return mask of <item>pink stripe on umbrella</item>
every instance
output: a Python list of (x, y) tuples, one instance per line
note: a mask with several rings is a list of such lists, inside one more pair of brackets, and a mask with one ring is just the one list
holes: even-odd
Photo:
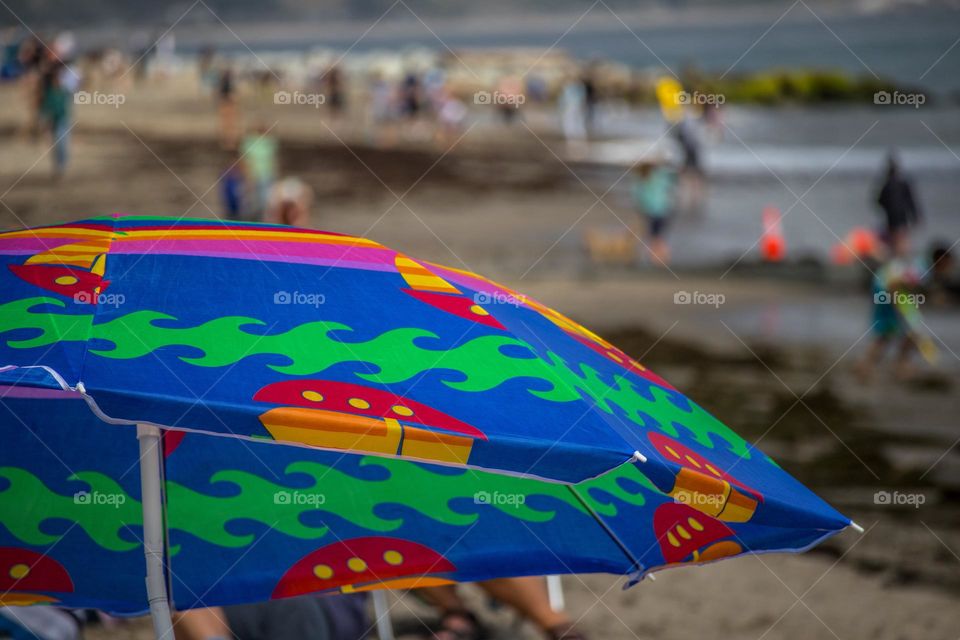
[(242, 258), (248, 256), (257, 259), (267, 260), (326, 264), (338, 261), (348, 261), (359, 264), (379, 265), (389, 266), (389, 270), (395, 270), (394, 264), (395, 251), (379, 247), (362, 247), (314, 243), (252, 240), (162, 239), (158, 240), (132, 240), (117, 242), (111, 247), (110, 254), (178, 254), (187, 255)]

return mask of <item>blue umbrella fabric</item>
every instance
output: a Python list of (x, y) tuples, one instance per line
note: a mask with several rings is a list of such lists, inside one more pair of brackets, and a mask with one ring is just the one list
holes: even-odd
[(668, 383), (606, 341), (561, 314), (476, 274), (419, 261), (366, 239), (274, 225), (118, 216), (0, 234), (0, 398), (4, 447), (0, 451), (0, 602), (96, 607), (124, 615), (145, 611), (142, 502), (136, 424), (163, 430), (163, 513), (166, 525), (165, 567), (168, 596), (177, 608), (258, 601), (313, 592), (397, 588), (516, 575), (604, 572), (640, 577), (652, 570), (755, 552), (803, 550), (852, 523)]

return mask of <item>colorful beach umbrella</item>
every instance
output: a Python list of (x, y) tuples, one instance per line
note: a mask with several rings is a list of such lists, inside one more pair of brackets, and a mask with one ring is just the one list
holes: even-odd
[(638, 580), (653, 570), (756, 552), (804, 550), (852, 524), (759, 451), (639, 362), (563, 315), (478, 275), (417, 260), (371, 240), (275, 225), (117, 216), (0, 234), (0, 492), (0, 604), (48, 603), (165, 618), (167, 602), (179, 609), (267, 600), (314, 592), (348, 592), (383, 587), (401, 588), (520, 575), (608, 572)]

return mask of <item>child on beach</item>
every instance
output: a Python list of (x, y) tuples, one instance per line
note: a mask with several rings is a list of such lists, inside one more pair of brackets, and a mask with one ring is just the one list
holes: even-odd
[(278, 172), (278, 143), (265, 123), (261, 123), (244, 138), (240, 147), (246, 174), (251, 180), (251, 201), (250, 212), (255, 220), (264, 220), (270, 197)]
[(670, 252), (665, 236), (666, 228), (674, 207), (675, 185), (675, 174), (666, 164), (651, 160), (644, 160), (635, 167), (636, 176), (631, 188), (632, 201), (637, 212), (646, 218), (648, 230), (648, 248), (653, 259), (660, 265), (666, 266), (670, 258)]
[(309, 224), (310, 211), (313, 200), (313, 191), (308, 184), (296, 177), (287, 177), (276, 184), (271, 191), (267, 204), (266, 215), (266, 221), (273, 223), (301, 227), (305, 227)]
[(890, 259), (879, 267), (874, 275), (872, 290), (873, 298), (871, 331), (875, 335), (865, 357), (857, 364), (857, 372), (864, 381), (869, 378), (891, 344), (897, 344), (895, 371), (898, 378), (907, 379), (912, 375), (911, 358), (914, 351), (919, 351), (927, 361), (933, 363), (937, 356), (937, 350), (918, 307), (925, 302), (924, 288), (929, 281), (938, 282), (952, 267), (952, 258), (948, 249), (934, 248), (928, 262), (911, 258), (909, 254), (907, 236), (901, 233), (894, 237), (894, 253)]
[(231, 163), (221, 177), (221, 195), (225, 214), (229, 220), (240, 220), (244, 214), (244, 206), (246, 181), (242, 159), (238, 151), (231, 155)]

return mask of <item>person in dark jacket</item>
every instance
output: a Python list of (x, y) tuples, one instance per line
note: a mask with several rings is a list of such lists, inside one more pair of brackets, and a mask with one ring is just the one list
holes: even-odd
[(898, 236), (904, 235), (921, 221), (921, 213), (916, 200), (911, 182), (903, 173), (895, 156), (891, 155), (888, 159), (886, 177), (878, 196), (877, 201), (885, 216), (884, 238), (888, 245), (893, 246)]

